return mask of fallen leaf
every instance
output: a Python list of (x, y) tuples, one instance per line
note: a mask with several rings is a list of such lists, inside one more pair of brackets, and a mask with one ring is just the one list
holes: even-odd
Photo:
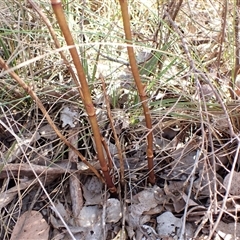
[[(232, 180), (230, 189), (229, 193), (233, 195), (239, 195), (240, 193), (240, 185), (238, 185), (238, 184), (240, 180), (240, 173), (234, 171)], [(231, 173), (227, 174), (225, 178), (224, 177), (223, 185), (224, 185), (226, 189), (229, 183), (230, 178), (230, 174)]]
[(62, 127), (66, 127), (64, 126), (69, 125), (71, 127), (75, 127), (75, 122), (74, 124), (75, 118), (76, 116), (77, 118), (77, 112), (73, 111), (68, 107), (64, 107), (62, 111), (61, 110), (60, 119), (62, 122)]
[(53, 129), (49, 124), (47, 124), (43, 126), (39, 129), (40, 136), (44, 138), (49, 140), (53, 140), (57, 138), (58, 137), (56, 133)]
[[(179, 236), (181, 230), (182, 224), (182, 219), (178, 218), (177, 218), (170, 212), (166, 212), (157, 217), (157, 224), (158, 222), (157, 228), (156, 228), (159, 235), (159, 237), (164, 238), (176, 236), (180, 237)], [(190, 223), (186, 223), (185, 229), (185, 233), (186, 239), (190, 239), (193, 237), (194, 231), (192, 226)]]
[(21, 215), (16, 224), (14, 228), (12, 233), (11, 240), (33, 240), (31, 239), (38, 240), (48, 240), (49, 238), (49, 226), (43, 217), (42, 214), (36, 211), (29, 211), (31, 212), (26, 212)]
[(225, 240), (239, 240), (240, 238), (240, 224), (238, 223), (228, 223), (228, 224), (221, 221), (220, 221), (216, 229), (216, 231), (221, 238)]
[(110, 198), (107, 200), (106, 215), (106, 222), (109, 223), (113, 222), (114, 223), (118, 222), (121, 218), (122, 216), (121, 205), (119, 200), (118, 199)]

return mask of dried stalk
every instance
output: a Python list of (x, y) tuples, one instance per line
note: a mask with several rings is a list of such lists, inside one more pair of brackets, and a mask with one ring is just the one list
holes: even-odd
[(224, 7), (223, 5), (222, 18), (222, 26), (221, 31), (219, 37), (219, 49), (216, 61), (217, 68), (217, 72), (219, 73), (221, 62), (222, 55), (223, 51), (223, 45), (225, 38), (226, 27), (227, 21), (228, 2), (229, 1), (225, 0)]
[(102, 87), (106, 104), (106, 106), (108, 117), (113, 134), (115, 141), (116, 146), (117, 148), (120, 165), (120, 181), (122, 186), (124, 186), (124, 164), (123, 155), (122, 151), (121, 144), (117, 135), (116, 128), (115, 130), (114, 123), (113, 118), (112, 118), (110, 105), (109, 98), (106, 91), (106, 86), (103, 75), (101, 73), (99, 77), (102, 83)]
[[(230, 86), (230, 93), (233, 100), (234, 98), (234, 93), (233, 88), (234, 90), (234, 84), (236, 84), (236, 93), (239, 97), (240, 93), (240, 85), (238, 81), (236, 81), (237, 77), (238, 73), (239, 75), (240, 65), (240, 30), (239, 32), (240, 24), (240, 0), (236, 0), (236, 5), (234, 9), (234, 13), (235, 17), (234, 22), (235, 40), (235, 58), (234, 75), (232, 81), (229, 82)], [(226, 10), (227, 12), (227, 9)]]
[[(101, 140), (101, 136), (96, 116), (95, 109), (93, 105), (91, 96), (90, 92), (84, 71), (76, 47), (69, 49), (71, 55), (78, 74), (79, 80), (80, 81), (83, 95), (82, 99), (93, 131), (94, 139), (96, 146), (97, 154), (104, 176), (107, 185), (109, 189), (112, 193), (117, 192), (109, 173), (109, 169), (105, 159)], [(64, 36), (66, 42), (68, 46), (75, 46), (72, 35), (68, 26), (62, 7), (61, 0), (51, 0), (52, 7), (57, 19), (59, 25)]]
[(145, 116), (146, 126), (149, 131), (147, 135), (147, 144), (148, 142), (147, 149), (148, 168), (149, 170), (149, 181), (151, 184), (155, 184), (155, 176), (153, 168), (153, 139), (152, 126), (152, 122), (147, 100), (146, 91), (145, 93), (146, 86), (143, 85), (141, 81), (136, 61), (132, 44), (132, 37), (130, 25), (130, 20), (128, 10), (128, 5), (127, 0), (119, 0), (121, 7), (124, 29), (125, 33), (126, 41), (129, 45), (127, 47), (129, 59), (130, 64), (132, 72), (138, 91), (141, 100), (144, 113)]
[[(46, 118), (48, 122), (61, 140), (70, 148), (74, 151), (77, 155), (89, 168), (98, 178), (102, 179), (101, 175), (98, 172), (84, 157), (68, 140), (64, 137), (58, 129), (49, 115), (47, 111), (40, 100), (32, 89), (13, 71), (10, 71), (9, 74), (31, 97), (36, 103), (38, 107), (39, 107), (43, 114)], [(0, 67), (6, 70), (11, 70), (7, 65), (4, 60), (0, 57)]]
[(232, 168), (230, 172), (229, 179), (229, 180), (223, 200), (221, 206), (219, 206), (220, 210), (217, 218), (211, 230), (207, 239), (207, 240), (211, 240), (214, 233), (215, 233), (217, 226), (221, 219), (224, 212), (225, 212), (227, 200), (229, 196), (230, 189), (232, 182), (234, 171), (238, 161), (240, 152), (240, 139), (238, 135), (234, 131), (229, 114), (225, 105), (225, 104), (220, 95), (212, 83), (206, 76), (206, 75), (197, 69), (191, 57), (188, 47), (184, 38), (183, 37), (181, 32), (173, 21), (172, 21), (170, 16), (168, 15), (169, 19), (172, 24), (174, 28), (175, 32), (177, 32), (182, 42), (183, 48), (189, 62), (191, 70), (197, 75), (195, 76), (200, 76), (211, 88), (217, 100), (220, 104), (225, 114), (227, 121), (230, 134), (231, 138), (236, 140), (238, 144), (236, 149), (236, 153), (232, 164)]

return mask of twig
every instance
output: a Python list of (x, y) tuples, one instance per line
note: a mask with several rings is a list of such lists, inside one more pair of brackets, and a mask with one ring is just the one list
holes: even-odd
[[(235, 39), (235, 56), (234, 73), (233, 80), (232, 78), (230, 82), (229, 80), (230, 89), (230, 93), (233, 100), (235, 95), (233, 89), (233, 85), (237, 83), (237, 93), (240, 93), (239, 92), (239, 84), (240, 83), (236, 82), (237, 75), (239, 74), (240, 66), (240, 30), (239, 32), (240, 24), (240, 0), (237, 0), (235, 4), (237, 5), (234, 8), (234, 13), (235, 17), (234, 21)], [(225, 1), (228, 2), (227, 0)], [(236, 94), (238, 95), (240, 94)]]
[(116, 132), (116, 130), (114, 126), (114, 122), (111, 114), (111, 110), (109, 100), (109, 98), (106, 92), (106, 86), (103, 75), (101, 73), (99, 77), (102, 83), (102, 87), (106, 104), (107, 112), (110, 124), (113, 134), (116, 144), (116, 145), (118, 152), (119, 159), (120, 163), (120, 181), (123, 188), (124, 185), (124, 163), (122, 150), (120, 142)]
[[(55, 44), (56, 48), (61, 48), (61, 46), (57, 38), (57, 36), (51, 23), (44, 13), (42, 11), (35, 1), (33, 0), (28, 0), (28, 1), (30, 4), (43, 20), (49, 30), (49, 34), (50, 33)], [(69, 62), (65, 56), (63, 52), (64, 51), (60, 51), (59, 53), (61, 57), (66, 65), (68, 69), (71, 74), (74, 81), (77, 87), (81, 97), (82, 99), (82, 92), (81, 87), (77, 78)]]
[(202, 151), (198, 150), (196, 156), (194, 164), (194, 166), (190, 175), (191, 177), (190, 184), (188, 190), (188, 194), (186, 202), (186, 207), (185, 205), (184, 213), (182, 219), (182, 225), (180, 235), (178, 240), (185, 240), (185, 235), (186, 231), (185, 227), (186, 225), (186, 221), (187, 213), (188, 209), (189, 201), (191, 197), (192, 192), (193, 184), (195, 177), (196, 169), (198, 165), (199, 157), (200, 159), (201, 152)]
[(221, 209), (213, 227), (208, 237), (208, 240), (212, 240), (211, 239), (218, 225), (225, 210), (227, 199), (229, 194), (235, 167), (236, 167), (238, 161), (240, 149), (240, 139), (238, 135), (234, 132), (230, 117), (227, 110), (225, 105), (221, 97), (215, 88), (212, 83), (206, 76), (206, 75), (196, 68), (196, 67), (193, 60), (192, 59), (185, 40), (182, 36), (182, 33), (181, 33), (176, 25), (169, 15), (168, 16), (170, 21), (173, 25), (175, 30), (179, 35), (181, 38), (182, 43), (184, 51), (186, 55), (190, 65), (190, 69), (193, 70), (195, 75), (199, 75), (211, 88), (214, 94), (222, 107), (225, 114), (227, 120), (230, 133), (230, 135), (232, 138), (232, 140), (235, 139), (237, 140), (238, 144), (235, 155), (234, 160), (232, 164), (232, 168), (230, 172), (228, 185), (224, 196), (222, 204)]
[(8, 71), (10, 76), (27, 92), (36, 103), (37, 105), (40, 109), (47, 120), (48, 122), (61, 140), (78, 155), (79, 158), (88, 166), (90, 170), (94, 172), (99, 179), (103, 180), (101, 176), (95, 168), (89, 163), (88, 162), (80, 152), (68, 141), (66, 139), (61, 133), (58, 129), (49, 115), (47, 111), (42, 103), (35, 93), (19, 76), (8, 67), (4, 60), (0, 57), (0, 67)]

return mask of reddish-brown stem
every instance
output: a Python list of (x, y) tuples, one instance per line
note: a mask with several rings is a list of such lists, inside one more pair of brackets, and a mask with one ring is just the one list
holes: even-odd
[(128, 47), (127, 47), (129, 59), (130, 64), (132, 72), (138, 91), (141, 100), (144, 113), (145, 116), (146, 126), (149, 131), (147, 135), (147, 143), (148, 141), (147, 150), (148, 167), (149, 171), (149, 181), (151, 184), (155, 184), (155, 176), (153, 168), (153, 141), (152, 124), (150, 112), (148, 105), (147, 98), (145, 90), (146, 90), (146, 86), (143, 85), (140, 79), (140, 77), (134, 52), (132, 44), (132, 37), (130, 25), (130, 20), (128, 11), (128, 7), (127, 0), (119, 0), (121, 7), (124, 28), (126, 40), (127, 44), (128, 42)]
[(102, 144), (107, 156), (109, 168), (110, 170), (113, 169), (113, 164), (111, 156), (109, 149), (109, 147), (108, 147), (104, 138), (103, 136), (102, 139)]
[[(79, 57), (76, 47), (69, 49), (71, 55), (75, 66), (77, 71), (78, 77), (81, 84), (83, 96), (83, 102), (92, 128), (94, 139), (96, 145), (97, 155), (108, 187), (111, 192), (116, 192), (116, 189), (112, 181), (107, 163), (105, 159), (101, 140), (101, 136), (96, 116), (95, 109), (93, 105), (91, 96), (90, 92), (82, 64)], [(62, 7), (61, 0), (51, 0), (52, 7), (56, 16), (59, 25), (64, 36), (66, 42), (68, 46), (75, 46), (74, 41), (66, 20)]]

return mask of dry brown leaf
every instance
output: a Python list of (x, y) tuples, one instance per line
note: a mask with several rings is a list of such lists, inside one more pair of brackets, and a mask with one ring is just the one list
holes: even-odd
[(75, 119), (77, 116), (79, 114), (70, 107), (65, 106), (61, 112), (60, 117), (61, 122), (62, 120), (62, 127), (66, 127), (64, 126), (68, 125), (72, 128), (75, 127)]
[(103, 196), (101, 193), (103, 186), (102, 182), (96, 177), (95, 176), (91, 176), (90, 178), (89, 176), (86, 182), (82, 187), (83, 193), (84, 198), (86, 202), (85, 201), (85, 206), (92, 205), (102, 204), (103, 200)]
[(127, 239), (127, 233), (121, 229), (113, 240), (123, 240)]
[[(73, 217), (75, 220), (75, 224), (78, 226), (80, 226), (78, 220), (78, 216), (83, 206), (83, 197), (80, 180), (79, 181), (80, 175), (79, 173), (73, 173), (69, 178), (69, 185), (70, 193), (72, 204), (72, 209)], [(69, 141), (76, 149), (78, 146), (78, 134), (75, 134), (76, 129), (72, 129), (69, 133)], [(78, 159), (78, 157), (74, 151), (71, 150), (73, 149), (69, 149), (69, 161), (72, 163), (77, 163)]]
[(119, 221), (121, 219), (122, 215), (121, 203), (120, 202), (118, 199), (110, 198), (107, 200), (106, 213), (106, 222), (109, 223), (115, 223)]
[[(181, 230), (182, 224), (182, 219), (178, 218), (177, 218), (170, 212), (166, 212), (157, 217), (157, 224), (158, 222), (156, 229), (158, 233), (160, 238), (174, 237), (174, 239), (177, 239), (176, 236), (180, 237), (179, 236)], [(186, 239), (192, 239), (192, 238), (194, 231), (193, 227), (190, 223), (186, 223), (185, 228)]]
[(133, 197), (133, 201), (131, 205), (128, 208), (129, 213), (127, 222), (128, 220), (129, 226), (130, 226), (134, 229), (135, 229), (141, 225), (144, 224), (149, 221), (151, 217), (150, 215), (146, 215), (145, 212), (147, 212), (154, 208), (158, 206), (158, 201), (155, 197), (155, 190), (156, 192), (159, 187), (158, 186), (154, 186), (153, 188), (146, 189), (140, 192)]
[[(230, 189), (229, 193), (233, 195), (239, 195), (240, 193), (240, 188), (238, 184), (239, 184), (240, 177), (240, 173), (238, 172), (234, 172), (233, 175)], [(229, 183), (230, 177), (230, 172), (224, 179), (223, 184), (227, 190), (227, 187)]]
[(42, 214), (36, 211), (32, 211), (30, 212), (26, 212), (20, 216), (14, 228), (12, 233), (11, 240), (26, 240), (30, 239), (39, 240), (48, 240), (49, 238), (49, 226), (43, 217)]
[(50, 125), (51, 124), (47, 124), (43, 126), (39, 129), (40, 136), (44, 138), (49, 140), (53, 140), (57, 138), (57, 134), (56, 133), (52, 128)]

